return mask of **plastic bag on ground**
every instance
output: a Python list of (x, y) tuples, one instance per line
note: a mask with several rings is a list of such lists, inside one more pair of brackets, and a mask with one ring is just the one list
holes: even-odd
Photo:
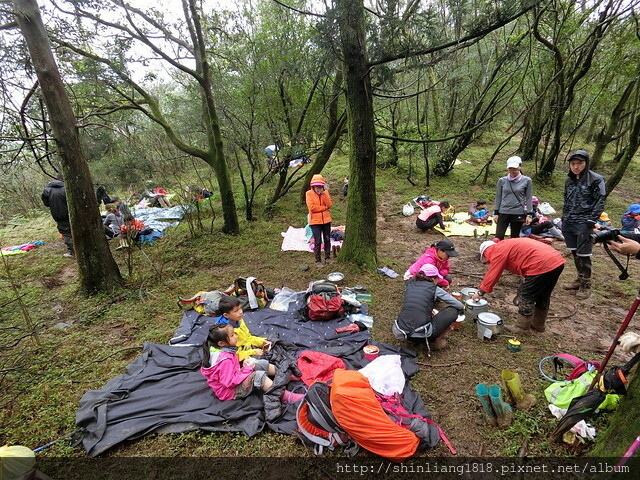
[(283, 287), (275, 296), (271, 302), (268, 308), (279, 311), (288, 311), (290, 303), (296, 302), (297, 298), (297, 293), (293, 290), (287, 287)]

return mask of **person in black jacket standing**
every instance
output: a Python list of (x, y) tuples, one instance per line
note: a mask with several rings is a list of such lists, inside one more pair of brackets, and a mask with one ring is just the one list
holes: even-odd
[(74, 257), (74, 248), (72, 236), (66, 196), (66, 192), (62, 174), (58, 174), (57, 179), (52, 181), (47, 184), (41, 196), (44, 205), (49, 208), (52, 216), (57, 225), (57, 229), (62, 236), (65, 244), (69, 252), (62, 255), (68, 257)]
[(590, 158), (588, 151), (582, 150), (577, 150), (568, 157), (569, 167), (568, 177), (565, 183), (562, 222), (562, 232), (565, 238), (566, 245), (573, 257), (578, 276), (574, 282), (562, 286), (567, 290), (577, 290), (576, 299), (585, 299), (589, 297), (591, 292), (591, 286), (592, 264), (591, 259), (593, 246), (590, 236), (599, 217), (603, 211), (606, 195), (604, 177), (588, 169)]

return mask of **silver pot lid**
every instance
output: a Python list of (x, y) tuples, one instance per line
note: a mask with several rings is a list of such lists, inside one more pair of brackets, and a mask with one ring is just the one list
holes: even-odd
[(467, 307), (470, 308), (475, 308), (484, 307), (488, 305), (488, 301), (482, 298), (476, 301), (472, 299), (468, 299), (466, 302)]

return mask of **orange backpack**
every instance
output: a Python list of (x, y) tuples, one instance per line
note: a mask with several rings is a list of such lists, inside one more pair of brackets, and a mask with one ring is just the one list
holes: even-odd
[(420, 439), (412, 432), (394, 423), (387, 415), (376, 398), (367, 378), (358, 371), (338, 369), (334, 373), (330, 397), (331, 409), (338, 423), (353, 439), (360, 446), (373, 453), (395, 462), (402, 462), (414, 454), (420, 443)]

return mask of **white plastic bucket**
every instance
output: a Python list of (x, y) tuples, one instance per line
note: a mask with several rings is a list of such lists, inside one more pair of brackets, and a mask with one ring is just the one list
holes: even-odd
[(503, 325), (501, 318), (497, 315), (493, 313), (487, 312), (482, 312), (477, 315), (477, 319), (478, 339), (491, 339), (492, 336), (498, 334), (502, 331)]

